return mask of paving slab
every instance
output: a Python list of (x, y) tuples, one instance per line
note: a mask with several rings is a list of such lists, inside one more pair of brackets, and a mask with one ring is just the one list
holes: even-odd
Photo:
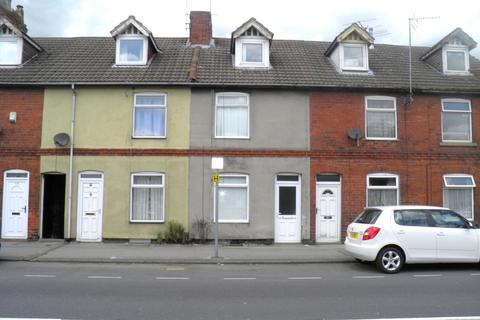
[(51, 251), (63, 246), (67, 243), (63, 240), (59, 241), (23, 241), (4, 240), (0, 241), (1, 245), (0, 252), (0, 261), (4, 260), (9, 261), (28, 261), (34, 259), (38, 257), (46, 254)]
[(230, 264), (251, 263), (322, 263), (351, 262), (355, 260), (345, 252), (342, 244), (326, 245), (304, 245), (300, 244), (286, 245), (259, 245), (223, 246), (219, 247), (219, 258), (214, 258), (214, 245), (201, 245), (197, 244), (187, 245), (174, 245), (140, 244), (128, 242), (120, 243), (83, 243), (73, 242), (44, 253), (32, 260), (42, 262), (62, 262), (141, 263), (194, 264), (209, 264), (226, 263)]

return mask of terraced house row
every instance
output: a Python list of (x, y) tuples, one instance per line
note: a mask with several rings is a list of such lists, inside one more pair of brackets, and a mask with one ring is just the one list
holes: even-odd
[(410, 96), (409, 51), (408, 46), (376, 44), (372, 35), (358, 24), (352, 24), (331, 41), (276, 40), (272, 31), (253, 18), (232, 30), (230, 38), (213, 38), (210, 12), (190, 13), (190, 34), (188, 38), (157, 38), (132, 15), (114, 27), (109, 37), (30, 38), (23, 20), (23, 8), (10, 9), (10, 0), (0, 0), (0, 147), (1, 237), (5, 239), (61, 238), (91, 241), (106, 239), (154, 239), (170, 220), (183, 223), (192, 238), (200, 238), (205, 226), (213, 222), (212, 157), (223, 157), (224, 167), (220, 174), (218, 201), (220, 239), (272, 240), (276, 242), (340, 242), (345, 228), (365, 206), (399, 204), (430, 204), (450, 207), (471, 220), (480, 221), (479, 193), (475, 185), (480, 177), (480, 61), (469, 54), (477, 43), (460, 28), (454, 30), (433, 46), (412, 48), (412, 92)]

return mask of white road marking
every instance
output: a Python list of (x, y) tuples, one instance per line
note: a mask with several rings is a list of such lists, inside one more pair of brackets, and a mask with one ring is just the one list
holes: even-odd
[(88, 276), (89, 279), (122, 279), (122, 277), (120, 276)]
[(419, 275), (413, 275), (413, 277), (440, 277), (443, 275), (441, 274), (423, 274)]
[(224, 278), (224, 280), (256, 280), (256, 278)]
[(318, 280), (322, 279), (322, 277), (288, 277), (288, 280)]
[(188, 280), (191, 278), (185, 277), (157, 277), (154, 279), (159, 280)]
[[(26, 274), (28, 275), (24, 275), (24, 277), (30, 277), (45, 278), (54, 278), (57, 276), (55, 275), (40, 275), (30, 274)], [(0, 319), (2, 319), (1, 317)]]
[(355, 319), (358, 320), (479, 320), (480, 316), (462, 316), (460, 317), (433, 317), (413, 318), (387, 318), (369, 319)]
[(44, 318), (43, 318), (0, 318), (0, 320), (63, 320), (61, 319)]
[(356, 279), (374, 279), (383, 278), (386, 276), (382, 276), (381, 275), (377, 276), (354, 276), (351, 278)]
[(480, 276), (480, 273), (472, 273), (471, 276)]
[(183, 267), (167, 267), (166, 270), (169, 271), (183, 271), (186, 269)]

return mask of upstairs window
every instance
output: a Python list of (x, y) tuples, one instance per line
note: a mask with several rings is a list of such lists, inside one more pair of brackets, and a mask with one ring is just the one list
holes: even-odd
[(0, 65), (18, 65), (22, 63), (22, 43), (23, 45), (22, 39), (15, 37), (9, 37), (11, 36), (4, 37), (0, 36)]
[(167, 98), (165, 94), (136, 94), (134, 100), (135, 100), (134, 111), (134, 131), (133, 138), (166, 138), (166, 119), (167, 107), (166, 100)]
[(399, 201), (399, 188), (398, 175), (388, 174), (384, 174), (380, 173), (378, 174), (371, 174), (367, 176), (367, 206), (381, 206), (398, 205)]
[(443, 51), (443, 69), (445, 73), (461, 74), (465, 74), (469, 72), (469, 54), (467, 48), (457, 47), (459, 48), (453, 47), (445, 47)]
[(236, 40), (237, 50), (238, 54), (235, 55), (235, 60), (236, 66), (243, 67), (258, 67), (260, 68), (269, 66), (268, 47), (268, 40), (263, 38), (257, 37), (242, 37)]
[(470, 101), (458, 99), (442, 99), (442, 141), (447, 142), (472, 142), (471, 117), (471, 108)]
[(216, 95), (215, 138), (249, 138), (249, 95), (242, 93), (222, 93)]
[(362, 44), (351, 44), (343, 43), (340, 47), (340, 52), (341, 66), (342, 70), (348, 70), (359, 71), (368, 70), (368, 63), (366, 45)]
[(396, 99), (392, 97), (366, 97), (365, 100), (366, 138), (370, 139), (393, 140), (397, 138), (396, 111)]
[(116, 65), (146, 65), (147, 61), (147, 41), (144, 37), (134, 36), (123, 36), (117, 38), (117, 42)]
[(443, 176), (444, 184), (444, 206), (447, 207), (460, 214), (465, 218), (472, 221), (474, 216), (473, 211), (473, 203), (475, 182), (473, 176), (464, 174), (451, 174)]

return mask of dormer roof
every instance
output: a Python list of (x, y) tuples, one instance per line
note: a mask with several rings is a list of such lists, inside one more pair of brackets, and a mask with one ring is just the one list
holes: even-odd
[(145, 36), (149, 41), (153, 48), (156, 52), (160, 52), (160, 49), (157, 44), (155, 40), (151, 31), (147, 28), (132, 15), (127, 18), (127, 19), (123, 21), (118, 25), (110, 32), (113, 38), (115, 39), (119, 36), (125, 34), (137, 34)]
[(14, 35), (20, 38), (22, 38), (26, 41), (34, 48), (39, 52), (43, 51), (42, 47), (36, 42), (26, 34), (27, 30), (26, 25), (22, 22), (20, 17), (13, 11), (7, 9), (1, 6), (0, 7), (0, 34), (9, 34)]
[(465, 32), (461, 28), (457, 28), (451, 32), (430, 48), (427, 52), (422, 55), (421, 60), (425, 60), (427, 59), (436, 52), (441, 49), (445, 46), (452, 43), (456, 40), (460, 41), (460, 42), (470, 50), (474, 49), (478, 44)]
[(235, 51), (235, 39), (242, 36), (261, 36), (267, 39), (271, 43), (273, 39), (274, 33), (272, 32), (262, 24), (253, 17), (252, 17), (231, 33), (231, 52), (234, 53)]
[(369, 45), (374, 43), (374, 37), (367, 31), (361, 26), (357, 23), (353, 23), (345, 29), (331, 42), (329, 46), (325, 52), (325, 56), (329, 56), (338, 45), (339, 43), (346, 42), (350, 42), (365, 43)]

